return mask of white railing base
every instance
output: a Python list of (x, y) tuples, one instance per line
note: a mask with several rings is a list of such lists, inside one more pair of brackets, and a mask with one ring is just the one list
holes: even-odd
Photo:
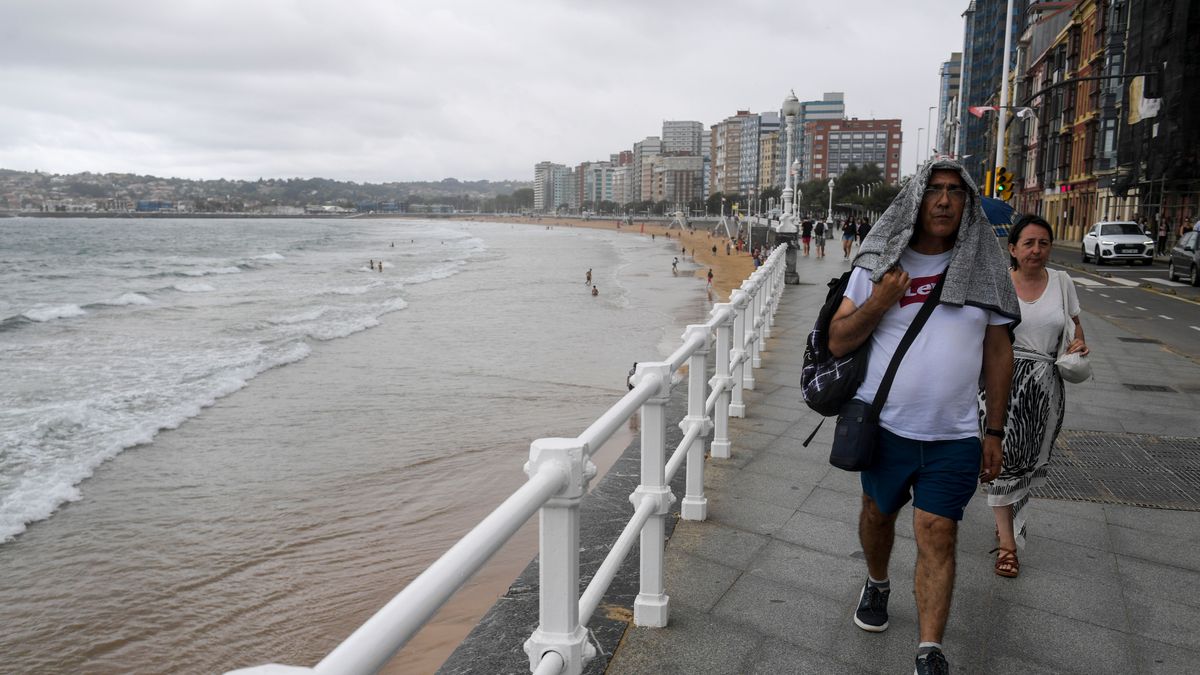
[(548, 671), (568, 675), (580, 675), (584, 665), (596, 655), (595, 647), (589, 642), (586, 628), (580, 624), (573, 633), (551, 633), (537, 628), (524, 644), (524, 649), (530, 659), (530, 672), (538, 672), (544, 658), (550, 653), (551, 658), (557, 656), (564, 665), (558, 670)]
[(731, 441), (715, 441), (710, 444), (710, 454), (712, 458), (719, 459), (727, 459), (731, 458)]
[(745, 404), (732, 404), (732, 402), (729, 406), (729, 416), (734, 417), (740, 418), (744, 418), (745, 412)]
[(696, 498), (690, 497), (685, 497), (681, 502), (681, 516), (684, 520), (701, 521), (706, 520), (707, 510), (707, 499), (703, 497)]
[(667, 627), (669, 616), (669, 596), (665, 593), (653, 594), (639, 593), (634, 602), (634, 625), (641, 627)]

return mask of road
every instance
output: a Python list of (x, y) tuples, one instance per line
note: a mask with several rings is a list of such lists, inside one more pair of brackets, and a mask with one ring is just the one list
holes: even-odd
[(1120, 264), (1098, 265), (1094, 263), (1082, 263), (1077, 244), (1056, 245), (1052, 253), (1050, 267), (1066, 271), (1076, 283), (1082, 309), (1146, 339), (1158, 341), (1171, 350), (1200, 363), (1200, 290), (1181, 282), (1173, 282), (1168, 279), (1166, 263), (1156, 262), (1151, 266)]

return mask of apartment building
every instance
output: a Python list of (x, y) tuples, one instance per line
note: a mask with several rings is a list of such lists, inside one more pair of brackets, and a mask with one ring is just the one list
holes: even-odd
[(804, 165), (808, 167), (809, 173), (804, 180), (823, 180), (839, 176), (852, 165), (861, 166), (874, 163), (880, 167), (886, 182), (897, 183), (900, 178), (900, 155), (902, 142), (901, 119), (863, 120), (853, 118), (849, 120), (824, 120), (809, 122), (805, 125)]

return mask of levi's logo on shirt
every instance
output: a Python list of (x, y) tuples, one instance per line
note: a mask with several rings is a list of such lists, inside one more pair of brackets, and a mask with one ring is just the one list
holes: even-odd
[(911, 278), (909, 286), (899, 301), (899, 306), (902, 307), (915, 303), (923, 304), (931, 293), (941, 275), (932, 275), (930, 276)]

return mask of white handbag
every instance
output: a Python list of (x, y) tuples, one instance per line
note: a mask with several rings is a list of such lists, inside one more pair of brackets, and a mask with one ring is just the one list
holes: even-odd
[(1065, 381), (1073, 383), (1081, 383), (1092, 377), (1092, 369), (1088, 358), (1079, 352), (1067, 354), (1066, 350), (1074, 339), (1074, 322), (1069, 312), (1069, 305), (1068, 296), (1070, 280), (1068, 274), (1061, 272), (1057, 272), (1063, 304), (1065, 323), (1055, 364), (1061, 376)]

